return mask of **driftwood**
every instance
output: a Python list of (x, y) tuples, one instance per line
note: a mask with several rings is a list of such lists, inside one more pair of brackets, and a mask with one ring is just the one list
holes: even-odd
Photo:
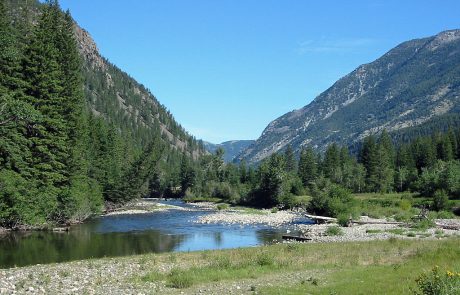
[(67, 232), (69, 231), (69, 227), (56, 227), (58, 228), (53, 228), (52, 231), (55, 232)]
[(441, 229), (456, 230), (460, 230), (460, 225), (454, 225), (440, 224), (436, 224), (436, 227), (443, 228)]
[(407, 223), (401, 222), (383, 221), (384, 222), (378, 221), (354, 221), (353, 219), (352, 223), (354, 224), (358, 224), (362, 225), (367, 224), (378, 224), (395, 225), (407, 225)]
[(318, 224), (330, 223), (334, 223), (338, 220), (335, 218), (320, 216), (313, 215), (307, 214), (305, 214), (305, 218), (306, 217), (313, 220)]
[(313, 239), (307, 237), (301, 236), (286, 235), (282, 235), (282, 239), (287, 240), (304, 241), (309, 241)]

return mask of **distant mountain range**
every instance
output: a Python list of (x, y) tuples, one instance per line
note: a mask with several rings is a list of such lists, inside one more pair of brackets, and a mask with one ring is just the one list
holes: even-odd
[(351, 146), (368, 135), (378, 133), (385, 129), (391, 133), (400, 136), (412, 133), (415, 127), (420, 130), (424, 128), (444, 128), (447, 124), (459, 122), (460, 104), (460, 30), (448, 30), (431, 37), (407, 41), (394, 48), (375, 61), (361, 66), (342, 78), (303, 108), (289, 112), (273, 121), (266, 127), (261, 136), (238, 156), (237, 160), (245, 160), (251, 163), (258, 162), (275, 152), (282, 150), (290, 144), (297, 153), (307, 145), (321, 151), (333, 142)]
[(208, 142), (203, 142), (205, 149), (211, 153), (214, 153), (218, 148), (222, 148), (225, 152), (224, 157), (224, 161), (227, 162), (232, 162), (235, 158), (238, 155), (244, 150), (252, 144), (254, 143), (254, 140), (235, 140), (231, 141), (227, 141), (219, 144), (215, 144)]

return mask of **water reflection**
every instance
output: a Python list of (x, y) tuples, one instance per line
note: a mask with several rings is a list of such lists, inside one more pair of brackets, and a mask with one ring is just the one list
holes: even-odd
[(0, 238), (0, 268), (76, 260), (89, 258), (119, 256), (153, 252), (186, 251), (205, 250), (253, 246), (279, 240), (285, 229), (275, 229), (265, 226), (251, 226), (208, 224), (197, 224), (193, 222), (200, 216), (210, 212), (205, 212), (173, 210), (162, 212), (156, 212), (149, 214), (109, 216), (95, 219), (80, 225), (72, 227), (70, 231), (65, 233), (43, 232), (12, 233)]
[(150, 230), (141, 232), (120, 232), (86, 235), (79, 231), (72, 231), (65, 233), (34, 232), (25, 234), (21, 233), (13, 233), (6, 236), (0, 242), (1, 253), (0, 258), (0, 265), (4, 267), (21, 266), (40, 263), (58, 262), (98, 257), (113, 256), (120, 256), (151, 252), (165, 252), (174, 250), (178, 245), (185, 240), (185, 235), (181, 234), (177, 235), (168, 235), (159, 230)]

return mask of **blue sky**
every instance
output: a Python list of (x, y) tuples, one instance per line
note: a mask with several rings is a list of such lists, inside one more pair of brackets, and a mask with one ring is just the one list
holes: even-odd
[(90, 32), (104, 56), (149, 88), (187, 130), (196, 137), (216, 143), (236, 139), (256, 139), (270, 121), (289, 111), (304, 106), (329, 87), (337, 80), (361, 64), (371, 62), (399, 43), (411, 39), (429, 36), (448, 29), (460, 28), (460, 0), (428, 1), (373, 0), (361, 1), (255, 0), (109, 0), (61, 0), (62, 9), (69, 9), (79, 24)]

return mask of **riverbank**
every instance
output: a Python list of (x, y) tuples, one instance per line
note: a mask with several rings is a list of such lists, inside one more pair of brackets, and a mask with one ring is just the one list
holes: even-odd
[(299, 244), (282, 244), (252, 248), (181, 253), (150, 254), (126, 257), (98, 259), (0, 270), (0, 294), (351, 294), (366, 293), (371, 289), (373, 294), (412, 294), (411, 289), (416, 287), (415, 280), (419, 275), (437, 265), (444, 271), (460, 271), (460, 259), (459, 238), (444, 238), (437, 240), (412, 240), (392, 239), (383, 241)]

